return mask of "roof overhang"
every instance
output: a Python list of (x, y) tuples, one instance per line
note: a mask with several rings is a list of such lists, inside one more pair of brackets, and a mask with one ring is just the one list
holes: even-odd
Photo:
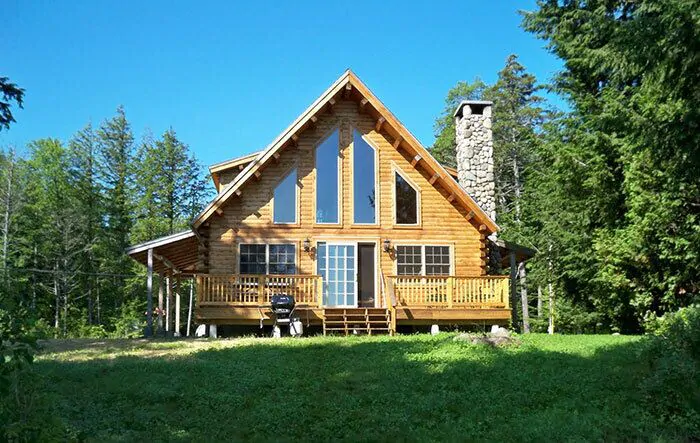
[(192, 226), (195, 230), (215, 214), (221, 214), (223, 204), (230, 199), (241, 195), (244, 184), (253, 177), (258, 177), (268, 162), (279, 157), (281, 151), (290, 146), (296, 146), (299, 134), (309, 127), (315, 125), (317, 115), (332, 107), (339, 97), (356, 99), (366, 112), (372, 114), (377, 120), (376, 130), (388, 134), (393, 140), (393, 144), (396, 149), (402, 149), (413, 158), (412, 165), (423, 168), (431, 176), (430, 183), (444, 189), (449, 196), (448, 201), (466, 208), (466, 219), (476, 223), (480, 231), (489, 234), (499, 231), (499, 227), (465, 190), (454, 180), (454, 173), (445, 169), (430, 153), (366, 86), (352, 71), (347, 70), (286, 129), (249, 163), (241, 171), (231, 183), (215, 197), (213, 201), (193, 220)]
[(220, 189), (220, 179), (221, 173), (235, 169), (239, 171), (243, 169), (259, 155), (263, 151), (259, 151), (212, 165), (209, 168), (210, 175), (218, 192)]
[(195, 233), (190, 230), (159, 238), (129, 247), (126, 252), (131, 258), (147, 267), (148, 255), (148, 251), (152, 249), (154, 258), (153, 271), (159, 273), (163, 272), (180, 273), (194, 273), (198, 255), (198, 247), (199, 243)]
[(501, 264), (504, 268), (510, 266), (510, 258), (511, 254), (514, 255), (515, 261), (518, 263), (526, 261), (535, 256), (536, 252), (535, 250), (518, 244), (514, 242), (513, 242), (500, 239), (493, 241), (499, 249), (501, 257)]

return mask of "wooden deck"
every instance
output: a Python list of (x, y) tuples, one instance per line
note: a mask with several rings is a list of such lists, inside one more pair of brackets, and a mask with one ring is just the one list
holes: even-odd
[[(507, 323), (511, 316), (508, 298), (509, 292), (509, 280), (504, 276), (467, 277), (463, 276), (389, 276), (383, 278), (382, 291), (378, 305), (371, 309), (383, 308), (392, 320), (392, 329), (399, 325), (489, 323)], [(200, 274), (196, 277), (197, 289), (196, 319), (199, 323), (249, 325), (272, 324), (269, 308), (270, 298), (276, 294), (294, 295), (297, 305), (296, 312), (302, 321), (310, 325), (325, 325), (326, 318), (337, 313), (339, 308), (323, 305), (323, 283), (321, 277), (316, 275), (224, 275)], [(355, 315), (351, 310), (356, 309), (358, 316), (362, 308), (341, 308)]]

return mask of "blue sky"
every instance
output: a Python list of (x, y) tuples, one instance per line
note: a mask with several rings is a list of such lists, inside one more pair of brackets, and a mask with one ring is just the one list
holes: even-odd
[(171, 126), (206, 165), (262, 149), (345, 70), (350, 67), (427, 147), (433, 143), (433, 122), (441, 110), (447, 90), (461, 80), (471, 80), (478, 76), (491, 83), (511, 52), (519, 55), (522, 63), (541, 80), (548, 80), (562, 64), (544, 49), (544, 44), (520, 29), (517, 9), (532, 10), (535, 2), (492, 1), (422, 2), (413, 5), (407, 1), (300, 2), (68, 1), (41, 1), (3, 0), (0, 34), (0, 76), (7, 76), (26, 90), (25, 109), (16, 111), (17, 124), (0, 133), (0, 146), (15, 145), (20, 151), (28, 141), (46, 136), (66, 140), (89, 121), (96, 125), (114, 114), (117, 105), (123, 105), (137, 139), (148, 129), (158, 135)]

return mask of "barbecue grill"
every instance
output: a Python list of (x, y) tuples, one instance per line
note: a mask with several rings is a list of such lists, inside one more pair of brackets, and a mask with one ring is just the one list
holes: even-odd
[(298, 317), (294, 317), (294, 313), (296, 304), (293, 296), (284, 294), (273, 295), (270, 300), (272, 316), (273, 316), (273, 335), (277, 337), (281, 335), (280, 325), (288, 325), (290, 335), (294, 336), (298, 336), (302, 334), (302, 327)]

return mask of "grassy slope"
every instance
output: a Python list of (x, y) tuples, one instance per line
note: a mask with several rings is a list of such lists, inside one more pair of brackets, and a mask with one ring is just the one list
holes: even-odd
[(641, 369), (637, 362), (638, 338), (615, 336), (564, 336), (528, 335), (520, 346), (494, 349), (455, 341), (450, 334), (433, 337), (424, 335), (365, 338), (245, 339), (212, 342), (200, 341), (146, 342), (142, 341), (50, 342), (36, 365), (63, 418), (88, 438), (119, 440), (149, 439), (186, 440), (276, 439), (419, 440), (549, 440), (553, 439), (596, 440), (647, 439), (655, 435), (639, 406), (637, 384)]

